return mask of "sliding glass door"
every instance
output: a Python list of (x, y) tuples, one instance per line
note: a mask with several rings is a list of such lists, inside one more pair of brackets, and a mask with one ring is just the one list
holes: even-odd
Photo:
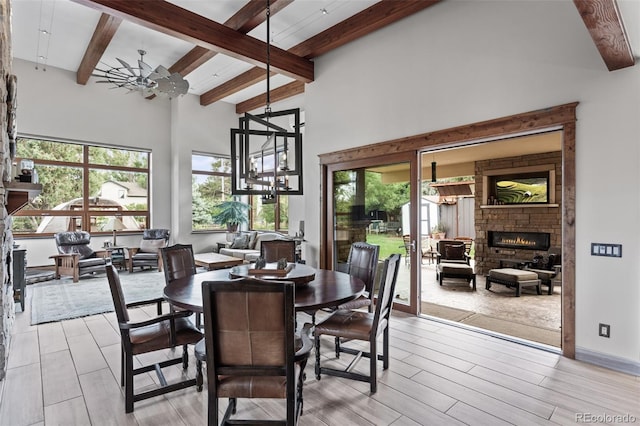
[(417, 223), (415, 204), (416, 195), (415, 187), (411, 182), (417, 182), (415, 175), (415, 158), (402, 157), (395, 161), (382, 163), (372, 160), (329, 166), (326, 177), (328, 188), (326, 219), (327, 227), (327, 262), (333, 269), (346, 271), (349, 252), (352, 243), (362, 241), (380, 246), (379, 271), (385, 258), (394, 253), (400, 253), (403, 258), (395, 291), (396, 307), (401, 310), (415, 313), (417, 308), (417, 294), (420, 259), (417, 255), (419, 230), (411, 224)]

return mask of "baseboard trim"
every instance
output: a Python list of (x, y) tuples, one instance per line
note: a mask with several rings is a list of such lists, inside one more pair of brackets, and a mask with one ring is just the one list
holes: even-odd
[(637, 376), (640, 376), (640, 362), (636, 362), (626, 359), (589, 350), (590, 349), (580, 348), (576, 347), (576, 359), (582, 361), (617, 371)]

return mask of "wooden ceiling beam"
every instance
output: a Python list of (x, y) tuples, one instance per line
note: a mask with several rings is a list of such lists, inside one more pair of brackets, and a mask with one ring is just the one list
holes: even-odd
[[(420, 11), (439, 2), (441, 0), (381, 0), (381, 1), (351, 17), (291, 48), (289, 52), (308, 59), (312, 59), (350, 42)], [(201, 95), (200, 105), (208, 105), (247, 87), (242, 85), (249, 79), (242, 74), (220, 86), (216, 87)], [(262, 79), (253, 82), (256, 83), (266, 78), (266, 73), (262, 72)], [(256, 73), (256, 69), (251, 69), (244, 74)]]
[[(267, 50), (266, 43), (220, 24), (163, 0), (72, 0), (78, 3), (133, 22), (146, 27), (181, 39), (208, 49), (260, 66), (266, 64)], [(300, 81), (311, 82), (314, 78), (314, 64), (307, 59), (297, 56), (282, 49), (272, 46), (270, 50), (270, 64), (275, 71)]]
[[(289, 98), (299, 94), (304, 93), (306, 83), (298, 81), (294, 81), (285, 85), (284, 85), (270, 91), (270, 101), (275, 102)], [(236, 105), (236, 113), (241, 114), (266, 105), (266, 93), (253, 97)]]
[(102, 13), (79, 67), (77, 71), (76, 79), (78, 84), (85, 85), (101, 58), (116, 32), (122, 22), (121, 18)]
[[(209, 105), (223, 98), (262, 81), (266, 79), (266, 72), (263, 68), (255, 67), (244, 73), (204, 93), (200, 97), (200, 105), (205, 106)], [(277, 73), (271, 72), (270, 77)]]
[(609, 71), (612, 71), (632, 66), (636, 63), (635, 62), (631, 48), (617, 4), (615, 0), (574, 0), (574, 3), (597, 48)]
[[(266, 4), (264, 0), (251, 0), (224, 23), (225, 26), (245, 34), (252, 30), (266, 20)], [(169, 72), (178, 72), (184, 77), (214, 57), (218, 52), (212, 51), (200, 46), (196, 46), (169, 68)], [(293, 2), (293, 0), (272, 0), (270, 8), (273, 15)]]

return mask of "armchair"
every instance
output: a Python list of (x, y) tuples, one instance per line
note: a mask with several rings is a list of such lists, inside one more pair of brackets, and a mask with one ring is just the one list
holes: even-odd
[(61, 275), (69, 275), (73, 277), (73, 283), (78, 282), (81, 275), (98, 272), (104, 272), (104, 268), (106, 264), (106, 260), (109, 256), (108, 252), (104, 251), (94, 251), (90, 246), (90, 234), (85, 231), (73, 231), (69, 232), (62, 232), (55, 234), (55, 238), (58, 254), (50, 256), (54, 261), (55, 265), (55, 279), (59, 279)]
[(169, 229), (146, 229), (143, 233), (143, 237), (139, 247), (128, 248), (129, 256), (129, 272), (133, 272), (133, 267), (139, 267), (143, 270), (145, 267), (154, 268), (158, 268), (159, 271), (162, 271), (162, 259), (160, 253), (160, 249), (167, 246), (170, 235)]
[(437, 263), (460, 263), (470, 265), (470, 257), (466, 250), (465, 241), (449, 240), (439, 240), (438, 242)]

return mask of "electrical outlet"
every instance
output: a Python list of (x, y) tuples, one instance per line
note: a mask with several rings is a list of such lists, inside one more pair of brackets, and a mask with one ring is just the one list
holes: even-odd
[(600, 323), (599, 326), (599, 336), (609, 338), (610, 336), (610, 325)]

